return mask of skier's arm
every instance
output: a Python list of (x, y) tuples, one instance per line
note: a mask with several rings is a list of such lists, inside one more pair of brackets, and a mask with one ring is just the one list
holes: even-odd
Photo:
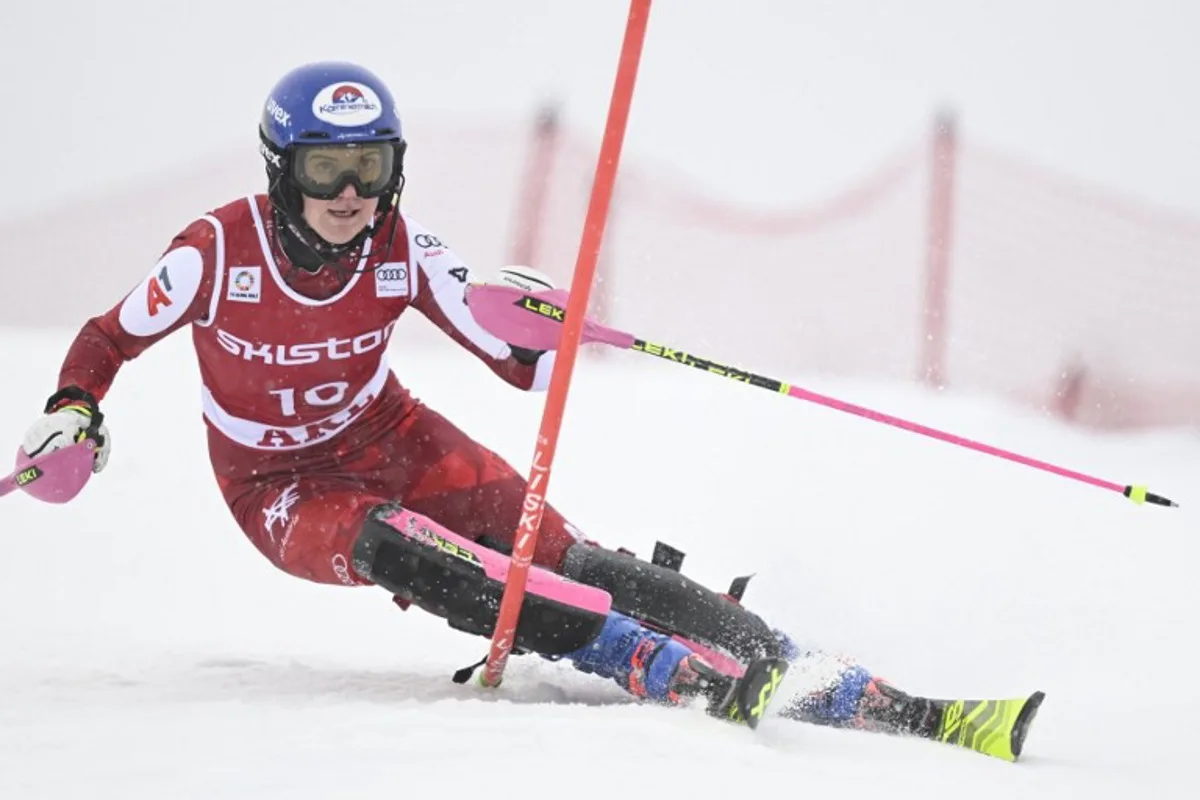
[(179, 234), (143, 281), (107, 312), (86, 322), (73, 341), (60, 369), (58, 390), (74, 387), (88, 393), (97, 401), (104, 397), (124, 363), (135, 358), (155, 343), (185, 325), (205, 318), (209, 310), (216, 280), (215, 231), (211, 223), (201, 218)]
[(103, 315), (88, 320), (74, 340), (61, 367), (57, 390), (48, 400), (42, 414), (27, 431), (21, 448), (31, 457), (41, 456), (89, 437), (97, 443), (92, 470), (99, 472), (106, 466), (112, 442), (99, 405), (122, 365), (185, 324), (203, 319), (208, 312), (217, 281), (216, 232), (210, 223), (200, 220), (176, 237), (149, 275), (119, 303)]
[(474, 320), (465, 302), (466, 288), (474, 279), (468, 266), (418, 222), (406, 217), (411, 265), (410, 290), (412, 305), (458, 343), (488, 365), (493, 372), (509, 383), (521, 389), (542, 391), (547, 388), (552, 370), (554, 354), (528, 351), (513, 347), (487, 332)]

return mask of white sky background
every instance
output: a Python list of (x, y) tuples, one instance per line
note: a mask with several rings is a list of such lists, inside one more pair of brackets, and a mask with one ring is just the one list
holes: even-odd
[[(966, 134), (1018, 152), (1060, 170), (1152, 201), (1200, 213), (1200, 118), (1194, 81), (1200, 73), (1200, 3), (1160, 1), (1012, 0), (1002, 3), (977, 0), (741, 0), (656, 0), (627, 142), (628, 155), (667, 160), (707, 189), (737, 201), (770, 204), (819, 200), (875, 166), (886, 154), (924, 134), (937, 107), (957, 107)], [(297, 63), (329, 57), (357, 59), (384, 75), (406, 109), (523, 118), (548, 94), (563, 99), (569, 120), (598, 135), (602, 128), (628, 3), (616, 0), (464, 0), (364, 2), (210, 0), (204, 3), (68, 0), (8, 5), (0, 31), (0, 145), (27, 178), (0, 199), (0, 212), (28, 213), (60, 197), (169, 170), (200, 155), (243, 144), (252, 154), (260, 105), (276, 77)]]

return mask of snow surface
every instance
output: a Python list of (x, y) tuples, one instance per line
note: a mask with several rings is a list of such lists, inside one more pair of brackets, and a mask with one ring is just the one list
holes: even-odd
[[(500, 691), (451, 684), (452, 671), (484, 654), (485, 640), (460, 634), (421, 612), (399, 612), (380, 589), (316, 586), (279, 573), (253, 550), (227, 514), (208, 470), (197, 401), (198, 381), (187, 336), (175, 336), (126, 368), (106, 405), (115, 447), (109, 467), (69, 506), (48, 506), (20, 494), (0, 500), (0, 798), (163, 798), (498, 797), (731, 796), (747, 790), (789, 797), (1190, 797), (1200, 695), (1193, 673), (1200, 445), (1192, 431), (1101, 438), (998, 405), (912, 390), (812, 379), (806, 386), (1121, 482), (1142, 481), (1184, 504), (1177, 510), (1135, 507), (1119, 496), (841, 414), (626, 353), (580, 363), (549, 494), (592, 537), (647, 554), (659, 537), (688, 552), (684, 571), (713, 585), (755, 571), (746, 602), (794, 635), (855, 657), (909, 691), (942, 696), (1019, 696), (1040, 688), (1049, 695), (1017, 766), (944, 745), (773, 721), (755, 735), (692, 712), (634, 705), (615, 686), (530, 657), (516, 658)], [(526, 471), (543, 398), (510, 390), (448, 342), (411, 351), (393, 347), (393, 364), (414, 391)], [(52, 387), (70, 333), (34, 333), (0, 331), (1, 417), (14, 447)]]

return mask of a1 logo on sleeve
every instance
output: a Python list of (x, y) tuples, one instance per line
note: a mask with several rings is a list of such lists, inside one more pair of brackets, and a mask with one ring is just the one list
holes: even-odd
[(138, 336), (152, 336), (166, 331), (184, 315), (198, 292), (203, 274), (203, 259), (199, 250), (193, 247), (181, 247), (164, 255), (145, 279), (126, 298), (119, 311), (119, 320), (125, 331)]

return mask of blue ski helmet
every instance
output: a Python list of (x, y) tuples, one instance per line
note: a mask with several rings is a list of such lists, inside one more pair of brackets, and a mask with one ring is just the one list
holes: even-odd
[[(403, 157), (406, 147), (394, 98), (382, 79), (366, 68), (348, 62), (318, 62), (297, 67), (282, 77), (270, 92), (264, 106), (260, 124), (261, 153), (265, 160), (271, 201), (293, 227), (314, 243), (323, 242), (302, 220), (302, 195), (332, 200), (352, 183), (361, 197), (380, 197), (379, 214), (384, 214), (396, 203), (403, 184)], [(310, 154), (344, 157), (309, 159)]]

